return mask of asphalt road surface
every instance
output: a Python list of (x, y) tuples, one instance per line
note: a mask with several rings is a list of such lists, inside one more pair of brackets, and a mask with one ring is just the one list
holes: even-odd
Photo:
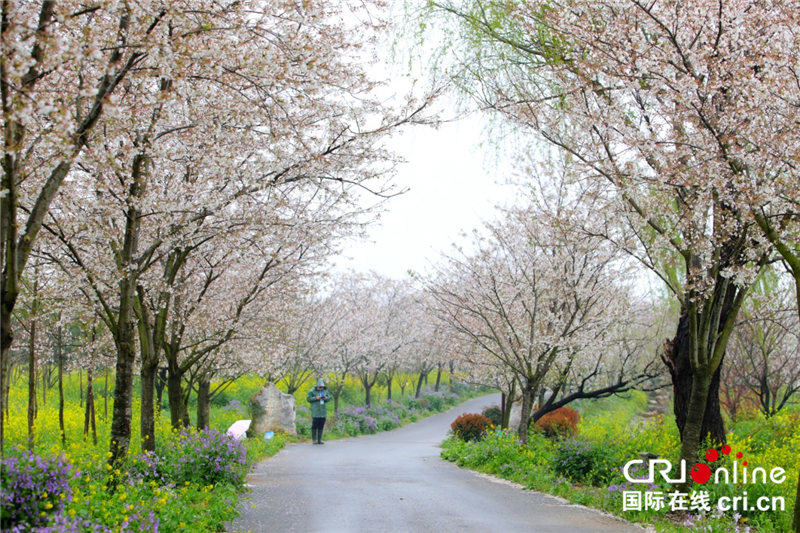
[(232, 532), (323, 532), (327, 533), (402, 532), (470, 533), (475, 532), (548, 532), (568, 533), (591, 532), (643, 532), (641, 528), (585, 508), (570, 505), (550, 496), (520, 489), (510, 484), (495, 481), (440, 459), (440, 444), (454, 419), (462, 413), (480, 412), (484, 406), (499, 403), (499, 395), (490, 395), (468, 401), (446, 412), (389, 432), (328, 442), (320, 446), (309, 443), (290, 445), (274, 457), (259, 464), (247, 480), (253, 492), (245, 495), (240, 503), (241, 516), (227, 528)]

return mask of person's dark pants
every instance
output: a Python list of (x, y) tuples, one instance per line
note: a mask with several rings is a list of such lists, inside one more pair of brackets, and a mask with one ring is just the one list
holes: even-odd
[(311, 429), (312, 433), (312, 439), (313, 443), (318, 444), (323, 444), (321, 439), (324, 426), (326, 421), (326, 417), (313, 417)]

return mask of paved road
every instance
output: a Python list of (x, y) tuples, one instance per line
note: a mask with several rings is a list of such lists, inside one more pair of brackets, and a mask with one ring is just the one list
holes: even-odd
[(552, 497), (494, 481), (439, 459), (439, 446), (452, 422), (460, 413), (481, 411), (483, 406), (498, 403), (500, 395), (492, 395), (468, 401), (446, 412), (390, 432), (329, 442), (321, 446), (306, 444), (291, 445), (276, 456), (261, 463), (248, 479), (253, 491), (240, 502), (241, 517), (228, 528), (233, 532), (323, 532), (327, 533), (400, 532), (472, 533), (477, 532), (643, 532), (638, 527), (584, 508), (565, 504)]

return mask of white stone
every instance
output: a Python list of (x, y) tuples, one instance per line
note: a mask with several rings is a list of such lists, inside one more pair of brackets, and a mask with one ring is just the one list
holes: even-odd
[(296, 417), (296, 409), (295, 400), (293, 396), (280, 391), (273, 383), (269, 382), (264, 386), (251, 398), (251, 404), (257, 407), (253, 416), (251, 425), (248, 433), (255, 437), (262, 437), (266, 431), (282, 431), (293, 436), (297, 436), (295, 423)]

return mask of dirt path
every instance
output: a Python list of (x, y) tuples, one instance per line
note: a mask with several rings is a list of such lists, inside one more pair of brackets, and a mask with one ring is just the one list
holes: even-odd
[(641, 528), (585, 508), (570, 505), (550, 496), (523, 490), (458, 467), (439, 458), (439, 446), (454, 419), (464, 412), (480, 412), (483, 406), (498, 403), (499, 394), (468, 401), (446, 412), (390, 432), (329, 442), (321, 446), (306, 444), (291, 445), (270, 460), (262, 462), (248, 480), (253, 492), (240, 501), (241, 517), (227, 529), (232, 532), (409, 532), (639, 532)]

